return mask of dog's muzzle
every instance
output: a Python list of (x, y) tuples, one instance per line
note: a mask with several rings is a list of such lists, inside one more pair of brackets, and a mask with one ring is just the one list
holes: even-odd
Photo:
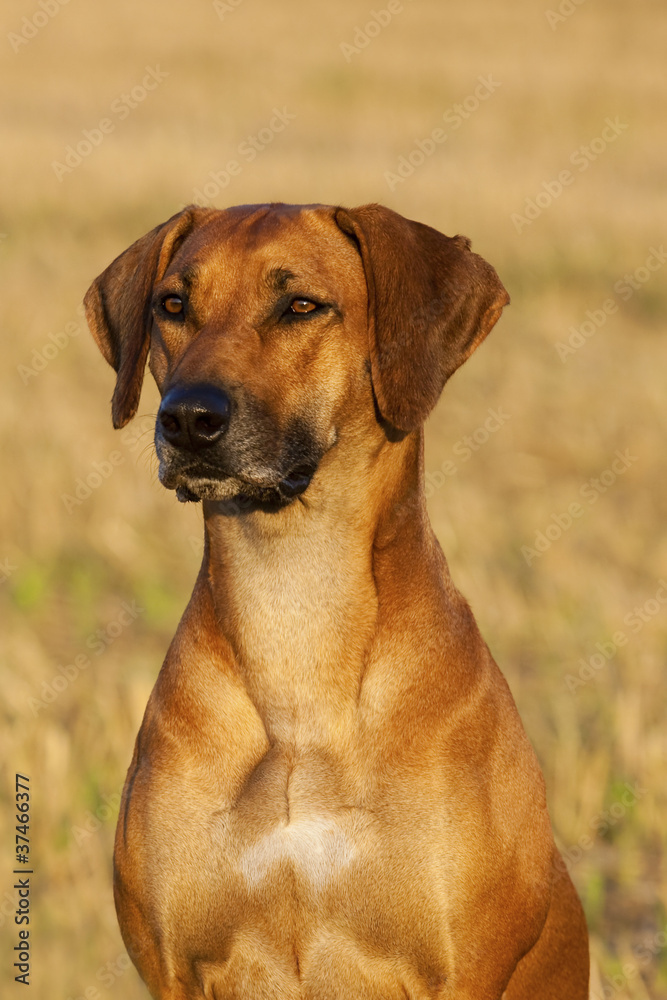
[[(257, 451), (276, 451), (276, 442), (266, 441), (263, 448), (257, 439), (249, 447), (248, 434), (248, 419), (235, 412), (237, 408), (231, 396), (221, 388), (206, 384), (173, 387), (165, 394), (158, 412), (156, 430), (156, 446), (160, 462), (160, 481), (168, 488), (175, 489), (178, 499), (184, 502), (206, 499), (252, 501), (274, 507), (284, 506), (306, 491), (317, 468), (317, 460), (311, 460), (312, 442), (308, 441), (305, 453), (294, 442), (303, 457), (299, 462), (292, 446), (280, 461), (274, 454), (272, 462), (258, 461)], [(261, 427), (254, 426), (251, 436), (256, 439), (264, 437)], [(256, 461), (239, 461), (239, 456), (248, 456), (249, 452), (255, 452)]]

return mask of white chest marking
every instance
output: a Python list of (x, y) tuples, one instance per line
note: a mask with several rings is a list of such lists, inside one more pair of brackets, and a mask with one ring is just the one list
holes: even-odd
[(284, 861), (290, 861), (299, 874), (306, 877), (316, 889), (321, 889), (342, 869), (350, 864), (355, 854), (354, 847), (338, 824), (332, 819), (320, 818), (280, 824), (245, 851), (241, 858), (241, 870), (248, 884), (254, 886), (267, 876), (272, 868)]

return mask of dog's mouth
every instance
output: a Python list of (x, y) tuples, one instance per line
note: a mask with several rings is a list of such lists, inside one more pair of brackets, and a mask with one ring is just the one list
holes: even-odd
[(207, 500), (224, 502), (232, 511), (235, 507), (239, 512), (256, 508), (277, 509), (285, 507), (297, 500), (308, 488), (316, 470), (316, 466), (313, 462), (300, 463), (279, 479), (279, 474), (260, 479), (222, 473), (217, 470), (189, 469), (174, 469), (168, 463), (160, 462), (159, 480), (166, 488), (175, 490), (177, 498), (183, 503)]
[[(236, 390), (235, 417), (230, 427), (221, 432), (215, 428), (209, 440), (197, 424), (190, 428), (189, 438), (182, 434), (171, 441), (167, 435), (175, 433), (159, 419), (156, 425), (155, 443), (159, 464), (159, 479), (166, 488), (175, 491), (180, 502), (214, 501), (223, 504), (225, 512), (233, 514), (259, 509), (279, 510), (300, 499), (307, 490), (326, 450), (318, 441), (311, 422), (301, 417), (294, 417), (281, 432), (269, 418), (257, 401), (243, 396), (244, 408), (238, 404), (240, 390)], [(182, 425), (187, 426), (188, 413), (179, 416)], [(213, 412), (210, 398), (205, 397), (209, 408)]]

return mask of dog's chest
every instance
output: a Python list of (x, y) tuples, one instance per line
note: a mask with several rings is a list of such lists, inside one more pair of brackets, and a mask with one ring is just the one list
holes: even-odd
[(290, 869), (294, 879), (306, 887), (310, 896), (323, 890), (333, 881), (340, 878), (355, 858), (361, 853), (360, 830), (353, 830), (335, 811), (310, 814), (292, 821), (281, 819), (269, 830), (263, 831), (240, 851), (239, 868), (249, 895), (256, 889), (265, 892), (266, 887)]
[(271, 992), (284, 974), (295, 989), (300, 975), (313, 983), (350, 979), (352, 992), (368, 960), (374, 969), (373, 976), (384, 985), (377, 997), (393, 996), (398, 966), (405, 966), (402, 981), (411, 982), (417, 968), (437, 971), (442, 954), (442, 930), (446, 924), (439, 848), (426, 815), (418, 817), (396, 804), (382, 803), (362, 790), (353, 771), (321, 749), (308, 751), (303, 758), (269, 753), (231, 809), (213, 810), (199, 836), (206, 862), (199, 869), (198, 887), (191, 884), (187, 897), (198, 900), (196, 912), (180, 915), (197, 930), (186, 951), (199, 953), (218, 990), (242, 982), (248, 969), (253, 969), (254, 985), (265, 975), (267, 995), (301, 997), (301, 992)]
[(364, 859), (372, 858), (382, 831), (367, 801), (363, 787), (355, 776), (357, 762), (352, 754), (342, 759), (325, 748), (312, 746), (300, 751), (294, 748), (284, 751), (278, 746), (271, 750), (250, 777), (232, 809), (216, 811), (211, 817), (209, 825), (211, 849), (215, 851), (217, 845), (233, 867), (237, 890), (250, 901), (258, 892), (264, 898), (274, 884), (280, 892), (287, 880), (299, 888), (300, 895), (313, 903), (335, 883), (345, 881), (351, 868)]

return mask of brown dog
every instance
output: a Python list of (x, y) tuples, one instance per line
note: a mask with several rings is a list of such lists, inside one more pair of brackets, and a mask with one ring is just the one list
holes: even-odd
[(87, 320), (101, 351), (118, 374), (113, 400), (113, 425), (121, 428), (137, 411), (146, 358), (163, 396), (155, 431), (161, 481), (183, 500), (204, 500), (206, 549), (197, 584), (149, 701), (125, 787), (115, 848), (115, 896), (123, 937), (154, 997), (268, 1000), (585, 1000), (589, 994), (587, 933), (580, 904), (553, 844), (540, 771), (508, 689), (448, 571), (427, 517), (423, 488), (423, 423), (450, 376), (494, 326), (508, 297), (495, 272), (461, 237), (450, 238), (374, 204), (355, 209), (274, 204), (225, 210), (188, 208), (135, 243), (94, 282), (86, 297)]

